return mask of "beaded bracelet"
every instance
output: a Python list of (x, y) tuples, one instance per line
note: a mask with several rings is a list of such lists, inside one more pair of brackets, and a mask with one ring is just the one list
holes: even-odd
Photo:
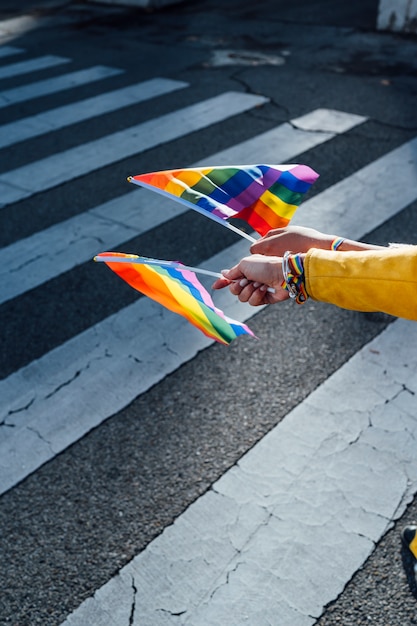
[(344, 242), (344, 238), (337, 237), (332, 241), (330, 249), (334, 251), (338, 251), (337, 250), (342, 244)]
[(304, 304), (309, 297), (305, 288), (304, 275), (304, 267), (302, 258), (300, 254), (293, 254), (288, 250), (284, 255), (282, 261), (282, 266), (284, 281), (282, 285), (284, 289), (288, 290), (290, 298), (294, 299), (297, 304)]

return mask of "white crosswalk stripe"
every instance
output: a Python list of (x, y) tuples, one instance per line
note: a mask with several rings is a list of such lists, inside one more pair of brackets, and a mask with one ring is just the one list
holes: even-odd
[(35, 82), (4, 90), (0, 92), (0, 108), (4, 108), (40, 97), (75, 88), (79, 86), (106, 79), (123, 73), (123, 70), (102, 66), (93, 66), (93, 67), (76, 71)]
[(67, 105), (7, 124), (0, 127), (0, 148), (10, 146), (22, 141), (36, 137), (51, 131), (64, 128), (73, 124), (93, 118), (111, 112), (169, 93), (188, 85), (177, 81), (156, 78), (145, 82), (127, 86), (118, 90), (102, 94), (71, 104)]
[(229, 117), (248, 110), (253, 107), (266, 102), (265, 98), (237, 92), (228, 92), (153, 120), (139, 124), (61, 153), (50, 156), (31, 164), (0, 175), (0, 207), (3, 207), (84, 175), (132, 155), (138, 153), (138, 145), (143, 151), (215, 123)]
[(0, 67), (0, 79), (10, 78), (46, 69), (60, 65), (65, 64), (70, 62), (70, 59), (51, 55), (25, 61), (17, 62), (13, 64)]
[(13, 46), (9, 46), (3, 45), (5, 46), (0, 46), (0, 59), (1, 59), (18, 54), (20, 54), (24, 52), (24, 50)]
[(338, 232), (349, 232), (350, 238), (359, 239), (378, 225), (391, 217), (417, 199), (417, 179), (415, 175), (417, 162), (417, 138), (406, 143), (365, 167), (353, 175), (341, 181), (336, 185), (321, 193), (319, 197), (309, 200), (302, 205), (302, 209), (295, 217), (293, 223), (317, 228), (318, 223), (322, 232), (331, 232), (337, 223)]
[[(65, 626), (94, 626), (132, 622), (132, 595), (139, 586), (144, 597), (135, 608), (135, 624), (219, 624), (262, 623), (261, 617), (278, 611), (287, 625), (311, 626), (327, 604), (337, 596), (396, 516), (400, 515), (417, 488), (413, 476), (417, 384), (413, 343), (417, 337), (416, 326), (398, 320), (355, 356), (302, 403), (125, 568), (67, 618)], [(180, 317), (142, 297), (0, 380), (0, 494), (5, 493), (212, 343)], [(166, 199), (137, 188), (0, 249), (0, 305), (8, 302), (88, 261), (101, 250), (115, 248), (185, 212), (184, 208)], [(269, 102), (265, 96), (229, 91), (2, 173), (0, 177), (0, 205), (5, 215), (15, 209), (13, 205), (131, 156), (218, 124)], [(359, 239), (417, 200), (417, 137), (377, 159), (301, 204), (293, 222)], [(368, 120), (364, 117), (330, 109), (318, 109), (209, 156), (195, 165), (290, 162), (306, 151), (328, 143)], [(44, 134), (192, 86), (180, 81), (158, 78), (116, 89), (0, 126), (0, 149), (30, 139), (41, 141)], [(0, 92), (0, 108), (120, 74), (122, 70), (98, 66)], [(66, 64), (71, 60), (49, 56), (0, 67), (0, 79)], [(242, 240), (204, 261), (204, 267), (219, 271), (247, 253), (248, 243)], [(216, 295), (216, 304), (233, 318), (247, 321), (260, 310), (240, 304), (226, 290)], [(318, 475), (327, 477), (327, 492), (320, 494), (322, 507), (296, 509), (297, 503), (306, 502)], [(364, 415), (344, 422), (345, 426), (334, 438), (336, 416), (331, 397), (339, 397), (338, 413), (350, 413), (354, 399)], [(349, 554), (336, 560), (332, 573), (320, 567), (324, 555), (349, 543)], [(264, 587), (256, 598), (247, 593), (254, 569), (264, 569)], [(347, 483), (334, 466), (335, 455), (351, 468), (352, 482)], [(315, 548), (310, 572), (302, 567), (306, 541)], [(326, 518), (326, 501), (331, 498), (340, 504), (340, 515)], [(0, 58), (12, 58), (23, 50), (5, 46), (0, 49)], [(352, 498), (358, 479), (366, 485), (360, 497)], [(384, 475), (396, 465), (388, 494)], [(287, 544), (293, 546), (286, 559), (276, 559)], [(371, 432), (368, 427), (371, 420), (377, 428)], [(396, 410), (388, 414), (387, 403)], [(309, 425), (314, 414), (314, 431)]]
[[(392, 522), (403, 513), (409, 496), (417, 491), (415, 447), (417, 424), (415, 418), (417, 382), (415, 345), (417, 330), (415, 323), (401, 321), (396, 322), (360, 352), (294, 410), (186, 511), (139, 555), (65, 620), (65, 626), (100, 626), (110, 619), (114, 625), (124, 624), (135, 605), (135, 623), (162, 626), (181, 623), (191, 625), (261, 623), (270, 615), (273, 624), (278, 614), (282, 625), (312, 626), (325, 607), (342, 592), (347, 582), (362, 565)], [(140, 600), (135, 604), (135, 590), (140, 589)]]

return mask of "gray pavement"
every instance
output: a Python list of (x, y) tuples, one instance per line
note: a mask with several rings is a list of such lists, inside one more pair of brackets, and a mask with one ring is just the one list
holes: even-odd
[[(1, 172), (6, 172), (163, 115), (231, 90), (268, 97), (265, 105), (155, 147), (1, 209), (0, 242), (5, 248), (127, 193), (125, 181), (127, 174), (196, 162), (323, 106), (366, 117), (365, 123), (295, 157), (322, 174), (310, 194), (312, 199), (416, 136), (416, 39), (375, 31), (376, 1), (356, 2), (335, 6), (326, 2), (260, 3), (204, 1), (188, 2), (153, 13), (86, 3), (45, 4), (19, 3), (19, 14), (37, 17), (29, 30), (16, 23), (4, 43), (25, 49), (22, 59), (49, 54), (70, 58), (72, 71), (99, 64), (124, 70), (119, 76), (0, 109), (3, 124), (107, 91), (160, 76), (189, 83), (189, 88), (35, 138), (1, 151)], [(106, 419), (0, 497), (1, 538), (0, 543), (0, 623), (23, 626), (61, 624), (76, 609), (138, 557), (145, 559), (192, 504), (217, 493), (213, 486), (276, 427), (286, 428), (287, 418), (361, 350), (392, 326), (393, 319), (377, 314), (362, 315), (311, 303), (302, 308), (270, 307), (248, 321), (260, 340), (201, 348), (118, 411), (107, 413)], [(42, 358), (92, 328), (136, 301), (134, 294), (102, 271), (99, 281), (88, 263), (84, 263), (0, 306), (2, 337), (1, 376), (7, 386), (12, 377), (38, 371), (39, 387), (53, 381), (42, 379)], [(394, 497), (402, 460), (383, 467), (387, 508), (399, 498), (403, 505), (385, 517), (381, 532), (355, 531), (355, 541), (369, 540), (362, 563), (348, 574), (322, 608), (304, 615), (321, 625), (370, 623), (393, 626), (417, 623), (416, 599), (407, 580), (410, 564), (401, 548), (400, 531), (404, 524), (417, 519), (413, 458), (409, 458), (409, 483)], [(202, 263), (234, 245), (235, 239), (188, 213), (122, 241), (123, 245), (153, 256), (183, 258), (192, 264)], [(417, 240), (416, 201), (361, 234), (376, 242)], [(348, 571), (349, 540), (343, 540), (323, 563), (323, 572)], [(255, 617), (235, 623), (294, 625), (295, 620), (266, 609)], [(159, 622), (141, 619), (139, 596), (133, 609), (129, 578), (125, 622), (155, 626)], [(345, 511), (330, 499), (317, 512), (342, 524)], [(123, 396), (123, 387), (112, 390), (110, 375), (96, 394), (111, 406), (115, 395)], [(68, 409), (57, 394), (48, 419), (65, 416)], [(1, 81), (1, 91), (24, 85), (29, 79), (22, 76)], [(259, 580), (251, 573), (247, 594), (260, 602)], [(316, 540), (305, 544), (307, 579), (309, 558), (321, 554)], [(30, 75), (31, 82), (60, 75), (62, 68)], [(0, 2), (0, 20), (17, 14), (10, 3)], [(171, 623), (182, 623), (191, 604), (184, 603)], [(94, 404), (86, 389), (81, 397), (87, 413)], [(312, 594), (301, 573), (296, 583), (304, 585), (306, 598)], [(36, 405), (30, 397), (18, 399), (21, 407)], [(331, 544), (336, 530), (330, 524), (325, 539)], [(321, 498), (324, 484), (317, 469), (317, 490)], [(109, 355), (105, 353), (99, 362), (105, 373)], [(82, 376), (74, 356), (74, 381)], [(372, 444), (388, 454), (386, 441)], [(93, 625), (103, 606), (84, 624)], [(118, 623), (106, 612), (104, 624)], [(161, 361), (170, 358), (160, 343)], [(145, 377), (137, 363), (134, 378)], [(409, 388), (410, 401), (415, 403), (415, 389)], [(288, 557), (288, 569), (300, 562)], [(297, 515), (288, 502), (286, 515)], [(414, 336), (410, 331), (410, 351), (413, 355)], [(204, 624), (221, 622), (206, 616)], [(378, 194), (372, 207), (377, 215)], [(314, 483), (309, 491), (315, 504)], [(356, 496), (361, 496), (359, 475)], [(369, 512), (372, 502), (361, 507)]]

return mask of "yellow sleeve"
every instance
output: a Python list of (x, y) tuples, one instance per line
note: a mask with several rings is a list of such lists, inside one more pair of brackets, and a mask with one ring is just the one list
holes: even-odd
[(417, 246), (404, 246), (368, 251), (340, 252), (312, 249), (306, 254), (304, 266), (306, 290), (313, 299), (333, 304), (343, 308), (360, 311), (378, 311), (417, 321)]

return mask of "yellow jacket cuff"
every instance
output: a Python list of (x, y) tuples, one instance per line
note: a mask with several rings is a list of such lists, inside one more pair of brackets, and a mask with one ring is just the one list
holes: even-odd
[(340, 252), (312, 249), (306, 255), (304, 265), (306, 290), (310, 297), (316, 300), (333, 304), (343, 308), (361, 311), (380, 311), (395, 316), (417, 320), (417, 246), (401, 246), (397, 248), (384, 248), (360, 252)]

